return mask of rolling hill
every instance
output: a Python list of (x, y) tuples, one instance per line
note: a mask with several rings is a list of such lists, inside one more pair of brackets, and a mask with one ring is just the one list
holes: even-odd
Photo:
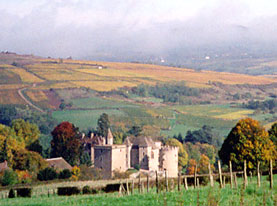
[[(205, 124), (209, 124), (217, 129), (221, 135), (225, 135), (238, 119), (251, 116), (260, 120), (265, 124), (269, 124), (277, 119), (275, 114), (265, 114), (239, 107), (238, 104), (251, 100), (264, 100), (277, 93), (277, 75), (265, 76), (253, 76), (242, 74), (208, 71), (197, 71), (192, 69), (171, 67), (147, 64), (110, 62), (86, 61), (67, 59), (61, 59), (43, 58), (30, 55), (18, 55), (13, 53), (3, 52), (0, 55), (0, 104), (9, 104), (20, 105), (27, 104), (34, 109), (43, 112), (50, 111), (58, 121), (68, 120), (74, 123), (83, 130), (96, 126), (97, 119), (101, 113), (105, 112), (109, 114), (114, 125), (120, 127), (129, 127), (133, 125), (143, 125), (147, 134), (156, 134), (171, 135), (199, 128)], [(184, 96), (185, 103), (180, 104), (165, 102), (161, 99), (153, 96), (142, 96), (132, 93), (131, 89), (143, 84), (151, 88), (157, 85), (173, 85), (180, 82), (187, 87), (197, 89), (199, 96)], [(63, 102), (66, 108), (59, 109)]]

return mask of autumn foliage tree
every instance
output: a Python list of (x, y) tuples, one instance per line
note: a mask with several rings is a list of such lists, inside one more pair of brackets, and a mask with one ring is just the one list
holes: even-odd
[(271, 140), (274, 144), (275, 146), (276, 151), (277, 149), (277, 122), (273, 124), (268, 132), (269, 132), (269, 136)]
[(78, 164), (79, 163), (79, 159), (81, 152), (81, 136), (79, 132), (79, 131), (80, 130), (71, 123), (67, 122), (63, 122), (56, 126), (52, 132), (53, 140), (52, 138), (51, 145), (51, 157), (62, 157), (72, 165)]
[[(34, 136), (28, 136), (27, 133), (23, 132), (26, 128), (21, 128), (21, 127), (17, 125), (16, 132), (14, 129), (4, 125), (0, 125), (0, 162), (7, 161), (10, 168), (18, 170), (27, 170), (32, 172), (36, 172), (41, 169), (45, 167), (46, 165), (47, 164), (39, 154), (35, 152), (28, 151), (26, 147), (24, 146), (26, 145), (25, 140), (29, 141)], [(23, 121), (22, 127), (24, 127), (25, 123)]]
[(259, 122), (250, 118), (246, 118), (239, 121), (236, 125), (231, 131), (225, 140), (219, 152), (219, 156), (223, 163), (227, 165), (230, 159), (231, 160), (235, 169), (242, 169), (244, 160), (248, 161), (247, 162), (248, 169), (255, 169), (259, 160), (263, 164), (267, 162), (271, 159), (276, 159), (277, 155), (276, 150), (273, 143), (270, 139), (267, 131), (261, 126)]

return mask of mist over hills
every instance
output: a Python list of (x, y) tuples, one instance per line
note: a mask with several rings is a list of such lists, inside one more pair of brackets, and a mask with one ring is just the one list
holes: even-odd
[[(0, 2), (0, 47), (2, 51), (9, 51), (24, 54), (33, 54), (46, 57), (50, 56), (56, 58), (66, 58), (70, 56), (76, 59), (101, 60), (106, 61), (142, 62), (213, 70), (257, 74), (272, 74), (276, 73), (276, 66), (268, 68), (263, 67), (262, 71), (253, 71), (248, 67), (257, 65), (257, 63), (274, 61), (277, 56), (277, 37), (276, 33), (277, 23), (277, 17), (273, 9), (276, 5), (269, 1), (265, 1), (261, 4), (253, 2), (207, 1), (197, 0), (194, 4), (186, 1), (173, 1), (160, 3), (154, 0), (137, 2), (120, 0), (115, 2), (105, 1), (98, 2), (94, 1), (74, 0), (63, 2), (56, 0), (50, 1), (38, 1), (28, 0), (24, 2)], [(267, 9), (261, 8), (267, 5)]]

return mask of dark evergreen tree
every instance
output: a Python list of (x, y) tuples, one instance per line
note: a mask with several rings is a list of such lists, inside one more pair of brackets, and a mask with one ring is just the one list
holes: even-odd
[(104, 113), (99, 117), (98, 121), (97, 134), (100, 136), (106, 137), (108, 133), (108, 129), (110, 128), (110, 123), (108, 115), (105, 113)]

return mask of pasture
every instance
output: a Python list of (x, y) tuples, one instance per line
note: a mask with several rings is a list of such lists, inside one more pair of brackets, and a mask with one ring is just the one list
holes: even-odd
[[(186, 191), (182, 185), (179, 192), (176, 187), (167, 192), (164, 190), (157, 194), (155, 187), (151, 188), (148, 193), (145, 190), (142, 194), (136, 189), (132, 195), (121, 195), (117, 192), (113, 193), (101, 193), (94, 195), (59, 196), (51, 194), (48, 198), (48, 194), (40, 195), (35, 195), (31, 198), (28, 198), (0, 199), (0, 205), (5, 205), (29, 206), (33, 205), (42, 206), (48, 206), (53, 205), (57, 206), (68, 205), (80, 205), (84, 206), (93, 205), (109, 205), (113, 206), (122, 205), (133, 205), (158, 206), (162, 205), (173, 206), (193, 206), (197, 205), (206, 206), (214, 205), (225, 206), (242, 206), (246, 205), (257, 206), (263, 205), (268, 206), (275, 206), (277, 202), (277, 188), (276, 184), (272, 190), (269, 189), (269, 184), (265, 175), (262, 180), (260, 189), (256, 186), (256, 179), (250, 180), (249, 184), (244, 190), (242, 183), (243, 182), (241, 178), (238, 179), (239, 187), (231, 189), (229, 185), (224, 188), (220, 189), (217, 183), (214, 188), (208, 186), (204, 186), (195, 189), (191, 186)], [(275, 181), (277, 180), (277, 175), (274, 175)], [(48, 187), (45, 184), (45, 189)]]

